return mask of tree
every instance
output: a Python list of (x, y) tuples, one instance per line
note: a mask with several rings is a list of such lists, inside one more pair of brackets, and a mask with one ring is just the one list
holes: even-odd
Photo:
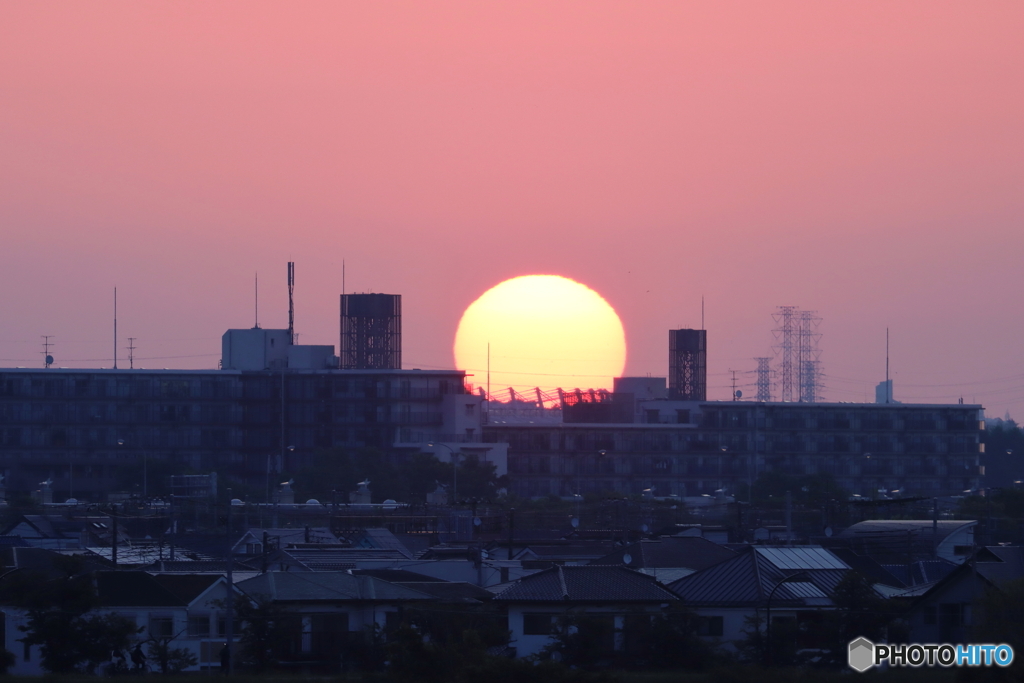
[[(347, 502), (348, 493), (356, 489), (358, 482), (369, 479), (375, 504), (387, 499), (410, 503), (425, 502), (427, 494), (436, 490), (437, 482), (447, 484), (453, 481), (452, 463), (441, 463), (432, 453), (414, 453), (398, 464), (391, 462), (378, 450), (366, 448), (357, 450), (325, 449), (315, 453), (312, 464), (296, 472), (297, 487), (322, 501), (328, 501), (336, 491), (340, 502)], [(496, 477), (494, 465), (471, 456), (459, 461), (458, 478), (458, 493), (460, 498), (491, 499), (494, 495), (494, 491), (505, 484)]]
[[(239, 650), (235, 655), (235, 659), (261, 672), (269, 671), (279, 660), (287, 648), (288, 640), (287, 624), (290, 614), (268, 596), (256, 595), (250, 597), (239, 595), (235, 597), (234, 610), (236, 621), (241, 622), (239, 632)], [(210, 603), (222, 610), (226, 607), (226, 600), (215, 600)]]
[(39, 645), (42, 668), (53, 673), (95, 673), (98, 666), (109, 660), (112, 651), (123, 651), (129, 647), (133, 637), (141, 631), (131, 620), (116, 614), (77, 614), (69, 613), (57, 607), (52, 609), (33, 609), (28, 612), (28, 624), (20, 628), (28, 634), (21, 639), (26, 645)]
[(172, 636), (164, 637), (151, 636), (144, 641), (148, 644), (147, 652), (149, 659), (154, 660), (158, 663), (162, 674), (176, 674), (182, 672), (198, 663), (198, 659), (192, 651), (187, 648), (172, 648), (171, 643), (179, 637), (185, 631), (183, 630)]
[(27, 623), (19, 628), (26, 634), (22, 642), (40, 647), (41, 666), (52, 673), (94, 672), (101, 663), (109, 660), (112, 650), (123, 650), (129, 646), (133, 637), (140, 631), (133, 622), (117, 614), (97, 614), (93, 611), (100, 605), (91, 577), (83, 572), (84, 564), (79, 557), (56, 557), (53, 563), (54, 570), (51, 574), (20, 572), (14, 575), (15, 582), (8, 588), (8, 593), (15, 604), (27, 611)]

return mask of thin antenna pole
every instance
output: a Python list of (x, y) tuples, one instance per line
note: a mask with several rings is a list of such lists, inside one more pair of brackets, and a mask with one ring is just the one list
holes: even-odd
[(343, 296), (346, 292), (345, 285), (345, 273), (346, 275), (345, 266), (345, 261), (343, 258), (342, 279), (342, 292)]
[(113, 369), (117, 370), (117, 290), (115, 286), (114, 291), (114, 315), (113, 322), (114, 344), (114, 348)]
[(255, 324), (254, 329), (259, 329), (258, 318), (258, 270), (255, 274)]
[(44, 347), (43, 356), (44, 354), (44, 367), (49, 368), (51, 364), (50, 357), (49, 349), (53, 344), (48, 340), (55, 335), (41, 335), (44, 339), (43, 345)]
[(887, 404), (891, 402), (891, 386), (889, 383), (890, 379), (889, 356), (889, 329), (887, 326), (886, 331), (886, 402)]
[(134, 345), (134, 341), (136, 338), (129, 337), (129, 345), (127, 348), (129, 352), (130, 369), (133, 369), (133, 352), (136, 347)]
[(293, 301), (294, 279), (294, 262), (288, 262), (288, 285), (289, 307), (289, 344), (295, 344), (294, 321), (294, 305)]
[(489, 403), (491, 399), (491, 392), (490, 355), (490, 342), (488, 342), (487, 347), (487, 390), (488, 410), (489, 412)]

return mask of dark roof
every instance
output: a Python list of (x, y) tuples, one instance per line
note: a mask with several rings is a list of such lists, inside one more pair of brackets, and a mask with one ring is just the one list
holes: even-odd
[[(154, 573), (163, 573), (167, 572), (180, 573), (191, 573), (226, 574), (228, 562), (224, 560), (160, 560), (147, 565), (138, 566), (138, 569)], [(234, 571), (260, 571), (260, 565), (259, 558), (247, 560), (234, 559), (232, 565)]]
[(580, 566), (558, 566), (524, 577), (494, 596), (495, 600), (505, 602), (563, 602), (567, 601), (586, 602), (665, 602), (677, 599), (652, 577), (624, 567), (584, 565)]
[(764, 604), (772, 590), (787, 576), (806, 572), (808, 580), (782, 583), (775, 592), (772, 600), (774, 605), (821, 606), (831, 604), (830, 595), (849, 568), (833, 555), (833, 561), (827, 561), (829, 553), (818, 547), (770, 548), (753, 546), (734, 557), (671, 583), (668, 587), (689, 605), (710, 606), (756, 606)]
[(893, 575), (907, 587), (936, 582), (944, 578), (960, 565), (940, 558), (938, 559), (915, 561), (909, 564), (882, 564), (883, 569)]
[(355, 576), (346, 572), (269, 572), (238, 583), (239, 588), (251, 596), (264, 595), (281, 602), (340, 601), (415, 601), (432, 599), (430, 595), (369, 576)]
[(104, 607), (179, 607), (188, 604), (159, 583), (152, 575), (139, 571), (102, 571), (96, 573), (96, 585), (100, 604)]
[(631, 560), (627, 565), (633, 569), (656, 568), (684, 568), (699, 570), (726, 560), (735, 556), (735, 552), (720, 545), (700, 537), (667, 537), (659, 539), (643, 540), (618, 549), (605, 556), (590, 562), (591, 565), (610, 565), (625, 564), (624, 555), (629, 554)]
[(423, 574), (402, 569), (372, 568), (367, 569), (354, 569), (350, 572), (354, 575), (365, 575), (396, 583), (424, 582), (441, 583), (447, 583), (447, 581)]
[(431, 595), (445, 602), (470, 603), (474, 604), (492, 599), (493, 595), (490, 591), (470, 583), (464, 582), (450, 582), (428, 581), (426, 582), (400, 582), (399, 585)]
[[(999, 585), (1024, 577), (1024, 546), (987, 546), (983, 549), (988, 553), (977, 553), (977, 571), (994, 584)], [(987, 561), (989, 557), (993, 559)]]
[(185, 604), (189, 604), (197, 598), (221, 578), (219, 574), (157, 574), (153, 576), (155, 581)]
[(865, 577), (873, 583), (896, 587), (904, 587), (908, 585), (872, 558), (858, 554), (847, 548), (831, 548), (830, 551), (846, 563), (854, 570)]
[[(401, 561), (412, 558), (398, 550), (350, 547), (318, 547), (312, 545), (300, 548), (291, 548), (281, 551), (281, 555), (292, 558), (296, 562), (313, 571), (341, 571), (354, 568), (358, 561), (371, 560)], [(280, 558), (275, 561), (280, 562)]]
[(391, 550), (399, 552), (409, 559), (413, 559), (413, 554), (389, 529), (372, 527), (363, 529), (359, 532), (348, 534), (344, 537), (358, 547), (365, 548)]

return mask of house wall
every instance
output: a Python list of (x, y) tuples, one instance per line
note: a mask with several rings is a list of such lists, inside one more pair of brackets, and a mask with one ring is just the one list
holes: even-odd
[(963, 572), (959, 579), (952, 581), (924, 599), (912, 608), (909, 614), (910, 632), (909, 642), (924, 643), (955, 643), (968, 642), (969, 631), (973, 621), (973, 604), (982, 591), (981, 581), (968, 570), (959, 570)]
[(549, 604), (541, 603), (534, 605), (508, 605), (508, 629), (511, 634), (511, 646), (515, 648), (517, 659), (540, 654), (546, 646), (555, 642), (551, 635), (525, 635), (524, 615), (539, 614), (548, 614), (560, 617), (572, 613), (577, 614), (581, 611), (590, 616), (599, 615), (614, 615), (615, 641), (615, 650), (621, 650), (625, 641), (624, 636), (625, 618), (627, 614), (635, 614), (639, 610), (653, 614), (660, 614), (662, 610), (658, 605), (651, 606), (637, 605), (582, 606), (575, 602), (570, 610), (562, 604)]

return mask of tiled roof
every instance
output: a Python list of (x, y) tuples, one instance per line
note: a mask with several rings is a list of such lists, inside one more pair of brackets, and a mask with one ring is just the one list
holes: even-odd
[(883, 568), (902, 582), (906, 586), (914, 586), (922, 584), (929, 584), (943, 579), (960, 565), (940, 558), (931, 560), (915, 561), (909, 564), (883, 564)]
[(355, 568), (357, 561), (374, 560), (398, 561), (412, 559), (398, 550), (383, 549), (341, 547), (321, 548), (314, 546), (300, 548), (289, 548), (281, 554), (292, 558), (297, 562), (313, 571), (337, 571)]
[(386, 581), (398, 583), (423, 582), (439, 582), (444, 583), (447, 581), (427, 575), (403, 569), (377, 568), (370, 568), (368, 569), (354, 569), (351, 573), (355, 575), (363, 575), (372, 576)]
[(399, 585), (431, 595), (446, 602), (470, 603), (474, 604), (492, 599), (493, 595), (490, 591), (470, 583), (460, 582), (427, 581), (429, 582), (401, 582)]
[(905, 533), (909, 531), (918, 534), (924, 534), (931, 538), (933, 526), (937, 527), (939, 537), (943, 538), (962, 528), (977, 525), (976, 520), (867, 520), (855, 524), (842, 531), (837, 537), (842, 538), (853, 538), (878, 534)]
[(629, 567), (634, 569), (657, 568), (685, 568), (693, 570), (700, 570), (735, 556), (735, 552), (711, 541), (700, 537), (667, 537), (658, 539), (644, 540), (618, 549), (589, 563), (593, 565), (611, 565), (624, 564), (624, 556), (628, 554), (630, 558)]
[(831, 548), (830, 551), (851, 567), (855, 571), (869, 579), (872, 583), (901, 588), (907, 585), (901, 580), (872, 558), (858, 554), (847, 548)]
[(389, 530), (385, 528), (367, 528), (358, 533), (348, 535), (347, 538), (359, 547), (364, 548), (382, 549), (393, 550), (401, 553), (409, 559), (413, 559), (413, 555), (399, 539)]
[(558, 566), (524, 577), (496, 595), (495, 600), (505, 602), (563, 602), (567, 601), (586, 602), (665, 602), (676, 600), (674, 596), (651, 577), (624, 567), (584, 565), (580, 566)]
[[(764, 604), (772, 590), (777, 586), (772, 600), (774, 605), (815, 605), (830, 604), (829, 596), (849, 569), (845, 564), (838, 560), (826, 561), (817, 551), (821, 548), (807, 547), (801, 549), (815, 551), (808, 554), (759, 552), (766, 548), (750, 547), (733, 558), (673, 582), (668, 587), (688, 604), (703, 606), (755, 606)], [(784, 577), (806, 572), (808, 580), (779, 583)], [(777, 566), (797, 564), (840, 565), (830, 567), (784, 568)], [(799, 550), (796, 548), (787, 548), (783, 550)]]
[(431, 600), (430, 595), (368, 576), (354, 576), (346, 572), (269, 572), (238, 583), (238, 587), (249, 595), (265, 595), (277, 601), (288, 602), (333, 601), (410, 601)]

